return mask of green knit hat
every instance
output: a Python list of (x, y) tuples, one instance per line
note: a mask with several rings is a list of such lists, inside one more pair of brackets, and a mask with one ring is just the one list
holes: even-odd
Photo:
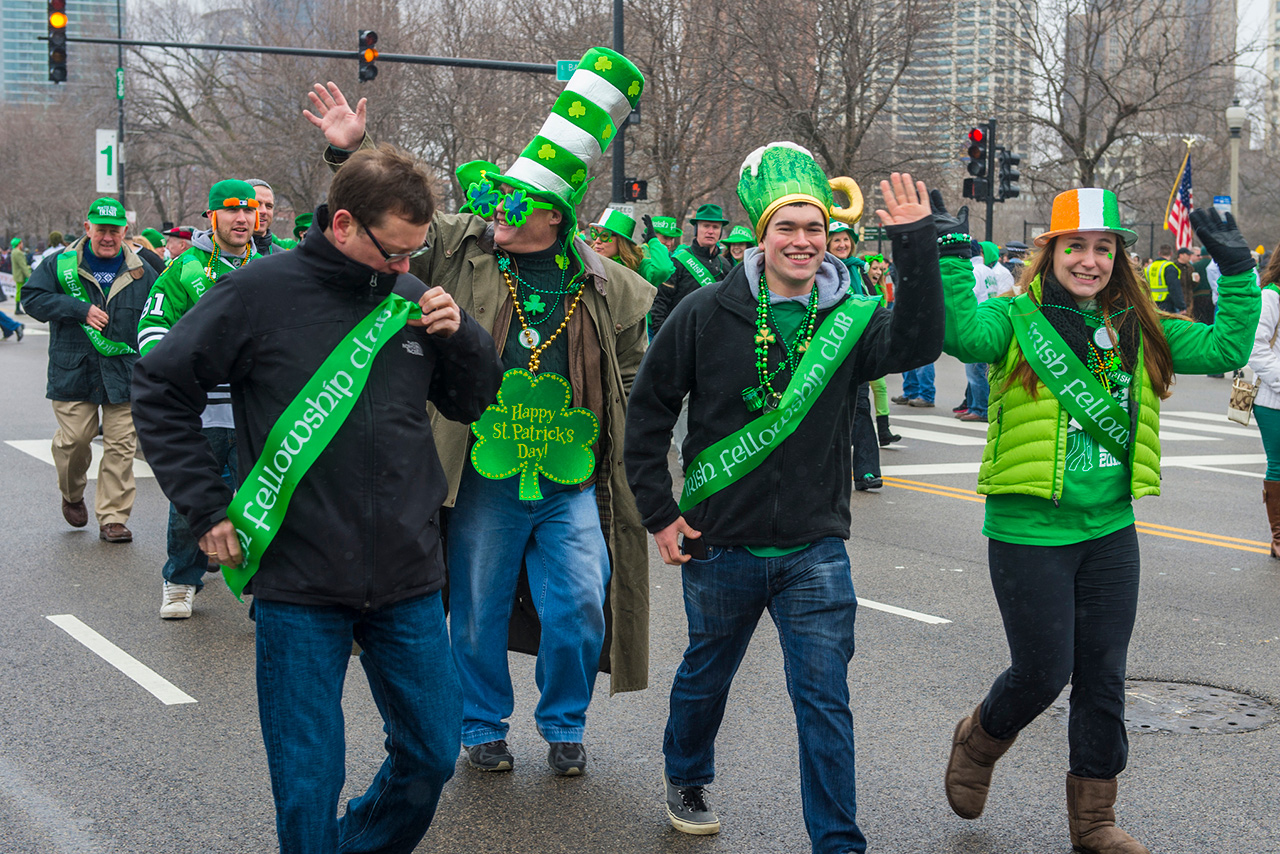
[(682, 237), (682, 229), (675, 217), (661, 216), (651, 217), (653, 229), (656, 234), (669, 237)]
[[(503, 184), (553, 205), (564, 213), (572, 226), (576, 221), (574, 209), (586, 193), (590, 169), (600, 158), (638, 102), (644, 86), (644, 78), (636, 66), (620, 54), (601, 46), (587, 50), (538, 133), (505, 173), (493, 164), (474, 161), (457, 170), (463, 186), (466, 208), (482, 216), (491, 216), (501, 198), (496, 189)], [(504, 214), (514, 225), (524, 222), (519, 198), (505, 202)]]
[[(792, 142), (774, 142), (756, 149), (742, 163), (738, 185), (738, 196), (747, 212), (758, 237), (762, 237), (772, 215), (783, 205), (795, 203), (808, 203), (819, 207), (826, 216), (853, 225), (861, 218), (863, 203), (861, 191), (851, 178), (843, 177), (829, 180), (808, 150)], [(836, 207), (832, 190), (840, 190), (849, 197), (849, 208)]]
[(300, 214), (295, 217), (293, 232), (294, 237), (300, 239), (303, 235), (310, 227), (313, 221), (314, 213), (308, 212)]
[(989, 267), (993, 265), (998, 261), (999, 255), (999, 248), (996, 243), (988, 241), (980, 241), (979, 244), (982, 249), (982, 258), (984, 265)]
[(109, 197), (104, 197), (96, 200), (91, 204), (86, 218), (88, 222), (95, 224), (102, 224), (118, 226), (127, 226), (128, 224), (124, 207), (119, 201)]
[(738, 225), (733, 227), (729, 234), (718, 242), (725, 245), (734, 244), (739, 244), (756, 245), (757, 241), (754, 234), (749, 227)]
[(637, 224), (635, 220), (621, 211), (613, 208), (607, 208), (598, 222), (591, 223), (592, 227), (604, 229), (633, 243), (637, 243)]
[(210, 212), (214, 212), (226, 209), (249, 208), (257, 210), (258, 204), (253, 187), (245, 181), (231, 179), (227, 179), (214, 184), (210, 190), (206, 215)]

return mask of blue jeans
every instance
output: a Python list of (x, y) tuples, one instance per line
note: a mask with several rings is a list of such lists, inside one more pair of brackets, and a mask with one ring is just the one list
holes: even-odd
[(450, 581), (450, 623), (453, 652), (463, 694), (462, 744), (470, 746), (506, 738), (515, 701), (508, 665), (508, 626), (523, 559), (542, 630), (534, 675), (541, 696), (534, 713), (538, 730), (548, 742), (582, 742), (588, 704), (592, 695), (604, 638), (604, 602), (611, 569), (599, 518), (594, 485), (582, 490), (541, 479), (542, 501), (523, 501), (518, 498), (518, 477), (492, 481), (466, 465), (455, 505), (449, 516), (447, 534)]
[(690, 560), (683, 566), (683, 588), (690, 640), (673, 683), (663, 747), (668, 778), (676, 785), (709, 785), (715, 777), (714, 748), (730, 687), (763, 610), (768, 609), (780, 635), (786, 680), (797, 720), (802, 801), (806, 825), (815, 854), (841, 854), (866, 851), (866, 840), (857, 825), (852, 717), (849, 707), (848, 664), (853, 655), (856, 606), (848, 556), (840, 538), (824, 538), (800, 552), (776, 558), (758, 558), (743, 548), (710, 546), (707, 560)]
[[(162, 570), (164, 580), (171, 583), (193, 585), (199, 590), (204, 586), (203, 577), (207, 570), (207, 556), (200, 550), (185, 518), (170, 503), (167, 536), (167, 559)], [(227, 471), (230, 475), (229, 483), (234, 488), (237, 477), (236, 442), (233, 428), (202, 428), (203, 434), (209, 443), (219, 467), (224, 467), (224, 481)]]
[(0, 327), (3, 331), (4, 337), (8, 337), (19, 328), (22, 324), (15, 320), (5, 313), (0, 310)]
[[(257, 677), (260, 717), (277, 815), (277, 829), (282, 854), (323, 854), (364, 852), (410, 854), (430, 826), (444, 783), (452, 776), (459, 751), (460, 695), (449, 647), (440, 592), (364, 613), (338, 606), (310, 606), (255, 599)], [(336, 818), (337, 804), (345, 779), (345, 736), (341, 697), (353, 639), (358, 642), (371, 693), (384, 721), (387, 756), (364, 795), (349, 801), (344, 817)]]
[(907, 371), (903, 373), (903, 395), (909, 399), (922, 399), (928, 402), (935, 402), (935, 371), (933, 363), (920, 368)]
[(965, 364), (965, 372), (968, 383), (968, 389), (966, 395), (966, 402), (969, 413), (985, 417), (988, 411), (989, 391), (989, 384), (987, 376), (988, 365), (984, 363), (978, 364)]

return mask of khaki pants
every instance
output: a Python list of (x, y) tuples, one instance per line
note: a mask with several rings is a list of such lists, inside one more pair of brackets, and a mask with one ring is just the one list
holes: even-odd
[[(114, 523), (125, 524), (130, 516), (136, 493), (133, 464), (137, 444), (136, 433), (129, 404), (103, 404), (101, 408), (104, 452), (98, 475), (95, 499), (95, 512), (100, 526)], [(52, 453), (57, 471), (60, 490), (64, 499), (74, 502), (83, 499), (91, 457), (91, 442), (97, 435), (99, 423), (99, 405), (85, 402), (53, 401), (53, 409), (59, 425), (52, 442)]]

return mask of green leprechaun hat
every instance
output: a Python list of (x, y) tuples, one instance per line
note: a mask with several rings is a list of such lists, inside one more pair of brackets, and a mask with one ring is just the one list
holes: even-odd
[(729, 234), (718, 242), (725, 245), (732, 244), (739, 244), (756, 245), (757, 241), (755, 236), (751, 229), (746, 226), (738, 225), (733, 227)]
[(637, 224), (635, 220), (620, 210), (613, 208), (607, 208), (601, 216), (600, 221), (591, 223), (592, 228), (599, 228), (607, 230), (634, 243), (637, 243)]
[(491, 215), (501, 200), (508, 223), (519, 226), (525, 214), (519, 207), (523, 199), (499, 196), (498, 187), (505, 184), (539, 201), (548, 202), (564, 213), (571, 225), (576, 222), (574, 207), (581, 202), (588, 185), (590, 168), (599, 160), (640, 98), (645, 80), (636, 66), (619, 53), (598, 46), (587, 51), (555, 103), (540, 131), (505, 172), (494, 165), (475, 160), (457, 169), (464, 192), (464, 208), (483, 217)]
[[(861, 218), (863, 203), (862, 193), (852, 178), (840, 177), (829, 180), (808, 150), (792, 142), (774, 142), (756, 149), (745, 159), (740, 170), (738, 195), (751, 220), (757, 237), (762, 237), (772, 215), (782, 206), (799, 202), (814, 204), (829, 217), (853, 226)], [(849, 196), (848, 208), (835, 206), (833, 190), (839, 190)]]

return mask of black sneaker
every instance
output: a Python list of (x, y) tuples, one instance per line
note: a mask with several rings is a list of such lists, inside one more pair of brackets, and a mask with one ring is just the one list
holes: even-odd
[(855, 481), (855, 489), (859, 491), (863, 491), (882, 488), (883, 482), (881, 478), (868, 473), (863, 476), (860, 480)]
[(586, 755), (582, 743), (558, 742), (551, 742), (549, 746), (549, 750), (547, 759), (548, 765), (557, 775), (566, 776), (576, 776), (584, 773), (586, 762)]
[(677, 786), (669, 781), (664, 771), (663, 777), (666, 791), (666, 808), (672, 826), (683, 833), (695, 835), (710, 835), (719, 833), (721, 828), (719, 819), (713, 810), (707, 805), (704, 786)]
[(513, 769), (514, 759), (504, 739), (490, 742), (465, 747), (468, 759), (468, 764), (473, 768), (483, 771), (509, 771)]
[(18, 324), (15, 333), (17, 337), (17, 341), (20, 342), (23, 340), (25, 327), (24, 324)]

